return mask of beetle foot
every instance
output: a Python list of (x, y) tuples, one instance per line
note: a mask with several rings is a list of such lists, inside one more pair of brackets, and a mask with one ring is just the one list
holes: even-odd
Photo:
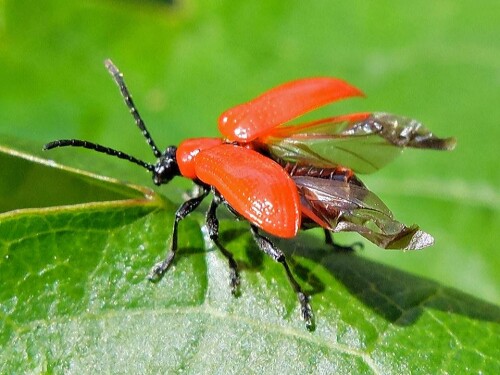
[(240, 286), (240, 277), (237, 269), (235, 268), (231, 268), (230, 271), (230, 282), (231, 294), (236, 297), (238, 297), (241, 295)]
[(309, 302), (310, 298), (310, 297), (302, 292), (298, 292), (297, 294), (299, 302), (301, 306), (301, 318), (305, 321), (306, 325), (306, 327), (309, 331), (313, 331), (315, 328), (315, 324), (313, 311), (311, 306)]
[(154, 283), (159, 282), (170, 267), (173, 261), (175, 254), (174, 252), (170, 252), (166, 259), (162, 261), (155, 264), (152, 268), (147, 277), (149, 281), (154, 282)]
[(363, 250), (365, 245), (361, 242), (356, 242), (348, 246), (338, 245), (340, 244), (332, 243), (330, 244), (333, 248), (335, 252), (344, 253), (348, 253)]
[(155, 264), (150, 271), (147, 277), (149, 281), (153, 282), (155, 283), (160, 281), (163, 277), (166, 271), (164, 264), (164, 262), (160, 262), (156, 264)]
[(364, 249), (364, 244), (361, 242), (356, 242), (349, 246), (343, 246), (335, 243), (333, 239), (332, 232), (327, 229), (324, 229), (325, 240), (325, 244), (332, 247), (335, 252), (344, 253), (354, 252), (355, 251)]

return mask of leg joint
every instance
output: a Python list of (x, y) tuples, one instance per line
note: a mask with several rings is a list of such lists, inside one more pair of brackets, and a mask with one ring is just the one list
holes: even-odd
[(278, 262), (282, 264), (286, 263), (286, 258), (284, 254), (280, 252), (277, 257), (275, 257), (276, 262)]
[(212, 241), (216, 242), (218, 240), (218, 236), (219, 237), (217, 232), (215, 231), (213, 231), (209, 230), (209, 236)]

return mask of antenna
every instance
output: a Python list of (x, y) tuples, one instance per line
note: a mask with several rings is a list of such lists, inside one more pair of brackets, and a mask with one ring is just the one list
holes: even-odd
[[(75, 147), (80, 147), (89, 149), (126, 160), (136, 164), (154, 173), (155, 173), (155, 165), (143, 161), (121, 151), (87, 141), (74, 139), (65, 139), (51, 142), (48, 143), (43, 146), (43, 150), (49, 150), (54, 148), (70, 146)], [(162, 155), (154, 142), (141, 117), (137, 110), (129, 92), (123, 79), (123, 76), (112, 62), (108, 58), (105, 62), (105, 66), (119, 87), (125, 102), (135, 120), (136, 124), (140, 129), (148, 144), (151, 148), (156, 158), (160, 159)]]
[(117, 157), (121, 159), (127, 160), (140, 166), (154, 173), (154, 165), (147, 163), (132, 156), (123, 152), (104, 146), (91, 142), (73, 139), (68, 140), (59, 140), (47, 143), (43, 146), (43, 150), (49, 150), (54, 148), (70, 146), (75, 147), (80, 147), (90, 149), (98, 152)]
[(134, 103), (123, 78), (123, 75), (113, 63), (110, 59), (106, 59), (104, 63), (107, 69), (120, 89), (120, 91), (128, 108), (134, 119), (136, 124), (141, 131), (146, 140), (148, 144), (151, 148), (156, 158), (160, 158), (162, 154), (159, 150), (146, 127), (144, 122), (141, 117)]

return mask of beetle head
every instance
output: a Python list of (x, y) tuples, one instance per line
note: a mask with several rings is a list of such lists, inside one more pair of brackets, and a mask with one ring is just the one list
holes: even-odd
[(168, 183), (173, 177), (181, 175), (180, 173), (176, 158), (177, 147), (173, 146), (168, 146), (157, 161), (152, 172), (153, 181), (155, 185), (160, 185)]

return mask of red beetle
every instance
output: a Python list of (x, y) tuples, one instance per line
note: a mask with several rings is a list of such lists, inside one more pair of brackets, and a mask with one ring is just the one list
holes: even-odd
[(284, 255), (260, 230), (280, 238), (293, 238), (301, 228), (323, 227), (328, 243), (339, 249), (349, 249), (333, 244), (330, 232), (355, 231), (382, 248), (395, 249), (419, 249), (433, 244), (433, 238), (415, 225), (408, 227), (393, 219), (391, 211), (353, 173), (369, 173), (377, 170), (399, 155), (404, 147), (450, 150), (456, 145), (453, 138), (441, 139), (436, 137), (415, 120), (384, 113), (361, 113), (329, 118), (298, 125), (285, 125), (291, 120), (312, 110), (340, 99), (363, 95), (361, 91), (341, 80), (333, 78), (312, 78), (293, 81), (270, 90), (255, 99), (224, 112), (219, 119), (219, 129), (224, 138), (198, 138), (185, 140), (177, 147), (171, 146), (161, 153), (151, 137), (132, 100), (121, 74), (111, 61), (107, 60), (105, 65), (118, 85), (130, 111), (157, 159), (155, 164), (147, 163), (125, 153), (90, 142), (78, 140), (59, 140), (45, 144), (44, 149), (68, 146), (83, 147), (124, 159), (137, 164), (151, 172), (156, 185), (167, 184), (175, 175), (191, 179), (199, 188), (199, 194), (184, 202), (176, 212), (171, 243), (166, 258), (154, 266), (149, 276), (150, 280), (158, 281), (172, 264), (177, 250), (177, 230), (179, 222), (194, 210), (211, 191), (213, 197), (206, 216), (206, 222), (210, 237), (229, 262), (231, 290), (234, 295), (240, 282), (237, 265), (232, 255), (219, 241), (216, 210), (222, 203), (238, 216), (246, 219), (250, 224), (251, 232), (259, 248), (283, 266), (301, 305), (301, 315), (308, 327), (312, 326), (313, 316), (308, 297), (293, 276)]

